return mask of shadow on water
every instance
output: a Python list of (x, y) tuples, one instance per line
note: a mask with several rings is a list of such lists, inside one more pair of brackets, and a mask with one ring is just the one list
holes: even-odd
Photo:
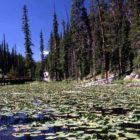
[[(46, 129), (48, 130), (43, 130), (41, 131), (41, 135), (37, 136), (31, 136), (28, 134), (18, 138), (17, 136), (17, 138), (12, 135), (12, 134), (16, 132), (13, 126), (16, 125), (27, 125), (33, 122), (37, 122), (35, 121), (41, 122), (46, 121), (43, 116), (44, 116), (43, 114), (39, 114), (38, 117), (36, 114), (36, 117), (31, 119), (32, 118), (28, 118), (24, 113), (20, 112), (15, 115), (10, 114), (4, 115), (0, 115), (0, 140), (45, 140), (45, 134), (66, 131), (64, 128), (58, 127), (53, 127)], [(26, 132), (26, 130), (22, 131), (25, 132)], [(34, 131), (33, 129), (32, 133)]]
[(13, 127), (9, 127), (8, 129), (0, 132), (0, 140), (45, 140), (45, 136), (46, 138), (45, 134), (58, 132), (63, 130), (60, 128), (61, 129), (56, 128), (58, 129), (54, 128), (50, 128), (50, 129), (46, 131), (42, 131), (42, 135), (40, 136), (34, 136), (26, 135), (22, 137), (18, 138), (13, 137), (12, 134), (14, 131), (13, 132)]

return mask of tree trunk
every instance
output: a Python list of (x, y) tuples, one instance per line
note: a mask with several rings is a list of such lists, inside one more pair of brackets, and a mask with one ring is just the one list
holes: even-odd
[(102, 49), (103, 53), (102, 62), (102, 72), (103, 76), (102, 74), (103, 78), (105, 75), (105, 77), (107, 81), (108, 84), (108, 73), (107, 69), (106, 56), (106, 52), (105, 37), (105, 33), (104, 29), (102, 16), (101, 9), (100, 5), (99, 0), (97, 0), (98, 4), (98, 10), (99, 14), (100, 26), (102, 38)]

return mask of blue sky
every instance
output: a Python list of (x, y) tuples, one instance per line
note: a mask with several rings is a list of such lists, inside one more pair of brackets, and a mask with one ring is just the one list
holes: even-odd
[(0, 40), (1, 42), (3, 38), (3, 34), (5, 34), (6, 38), (6, 40), (9, 44), (10, 47), (13, 47), (16, 43), (17, 47), (17, 51), (20, 53), (24, 54), (24, 38), (22, 30), (22, 9), (24, 4), (26, 4), (28, 9), (28, 15), (30, 22), (30, 26), (32, 41), (34, 45), (32, 48), (33, 52), (34, 52), (34, 56), (33, 56), (35, 60), (39, 60), (40, 59), (39, 48), (39, 35), (41, 30), (43, 31), (44, 37), (44, 44), (46, 49), (47, 49), (49, 37), (50, 33), (52, 29), (52, 22), (54, 5), (55, 2), (55, 7), (58, 18), (59, 23), (59, 27), (61, 27), (61, 21), (62, 19), (67, 20), (65, 9), (69, 12), (70, 12), (71, 2), (73, 0), (0, 0)]

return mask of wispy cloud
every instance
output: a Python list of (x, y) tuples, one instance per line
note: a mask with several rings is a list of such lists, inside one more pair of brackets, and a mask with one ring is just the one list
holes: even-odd
[(47, 50), (43, 52), (44, 55), (48, 55), (49, 54), (49, 50), (48, 52)]

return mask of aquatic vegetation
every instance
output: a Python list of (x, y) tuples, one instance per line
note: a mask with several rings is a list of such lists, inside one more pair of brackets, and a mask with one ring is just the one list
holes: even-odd
[(99, 86), (86, 88), (79, 88), (76, 83), (72, 82), (72, 83), (59, 82), (49, 83), (48, 84), (39, 82), (41, 83), (30, 83), (23, 85), (19, 85), (5, 86), (1, 87), (0, 92), (1, 97), (0, 100), (0, 138), (6, 139), (19, 140), (28, 140), (29, 138), (33, 139), (33, 140), (37, 138), (41, 140), (57, 140), (61, 139), (72, 140), (87, 140), (91, 139), (112, 140), (133, 140), (140, 139), (140, 87), (127, 87), (123, 85)]

